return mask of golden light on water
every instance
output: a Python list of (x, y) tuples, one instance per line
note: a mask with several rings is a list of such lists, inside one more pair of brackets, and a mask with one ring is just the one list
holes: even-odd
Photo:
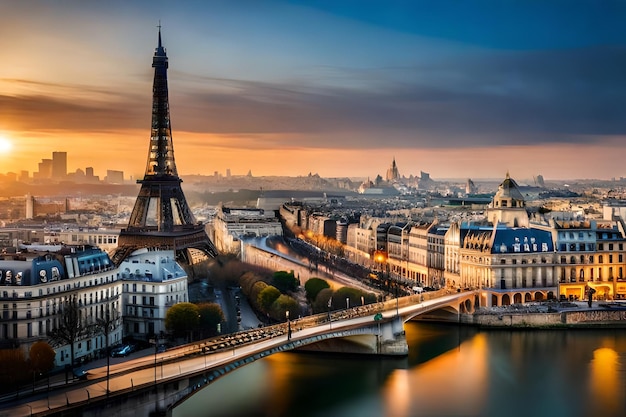
[(411, 374), (410, 370), (396, 370), (391, 376), (390, 380), (388, 382), (388, 391), (390, 395), (388, 400), (386, 403), (389, 416), (405, 416), (411, 408), (412, 387)]
[[(620, 387), (619, 372), (620, 367), (618, 353), (613, 349), (604, 347), (594, 351), (594, 357), (590, 364), (590, 396), (594, 404), (602, 405), (603, 410), (616, 412), (621, 408), (620, 400), (622, 393), (624, 387)], [(618, 414), (608, 414), (612, 416)]]
[[(482, 409), (489, 377), (488, 367), (489, 349), (486, 342), (486, 335), (478, 334), (458, 347), (432, 359), (422, 365), (406, 370), (395, 371), (385, 386), (384, 391), (385, 416), (394, 417), (410, 417), (413, 410), (421, 410), (424, 415), (463, 415), (469, 410)], [(419, 396), (415, 396), (415, 392), (420, 392)], [(428, 401), (420, 401), (426, 397)]]

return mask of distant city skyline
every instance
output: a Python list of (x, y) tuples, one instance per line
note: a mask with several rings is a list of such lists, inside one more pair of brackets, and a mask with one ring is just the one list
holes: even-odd
[(0, 53), (0, 172), (37, 171), (37, 162), (53, 152), (68, 152), (67, 172), (93, 167), (96, 172), (124, 171), (126, 177), (141, 178), (145, 167), (150, 130), (152, 75), (151, 61), (160, 22), (169, 60), (169, 89), (175, 154), (180, 175), (226, 173), (260, 176), (298, 176), (316, 173), (323, 177), (383, 177), (394, 157), (403, 177), (429, 171), (432, 178), (503, 178), (507, 171), (516, 178), (530, 178), (541, 173), (546, 180), (624, 177), (626, 152), (626, 30), (621, 21), (626, 12), (626, 2), (553, 0), (548, 2), (450, 1), (287, 0), (247, 1), (147, 1), (92, 3), (71, 0), (62, 2), (1, 2), (0, 7), (0, 35), (5, 41)]

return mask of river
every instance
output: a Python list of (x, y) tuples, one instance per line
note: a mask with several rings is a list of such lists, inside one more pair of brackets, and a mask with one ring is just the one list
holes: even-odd
[(410, 322), (405, 325), (410, 352), (406, 358), (387, 358), (299, 353), (280, 353), (249, 364), (218, 380), (195, 394), (173, 411), (173, 417), (394, 417), (422, 416), (435, 417), (542, 417), (626, 417), (626, 330), (482, 331), (466, 327)]

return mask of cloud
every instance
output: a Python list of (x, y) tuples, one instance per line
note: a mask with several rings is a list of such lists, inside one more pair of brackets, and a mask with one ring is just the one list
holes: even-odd
[[(584, 143), (591, 137), (601, 140), (602, 135), (621, 135), (626, 133), (626, 71), (626, 47), (595, 47), (580, 49), (545, 51), (478, 51), (421, 65), (361, 68), (330, 66), (311, 68), (280, 80), (258, 80), (205, 76), (188, 72), (170, 71), (170, 99), (174, 137), (178, 131), (226, 135), (265, 135), (264, 146), (293, 146), (296, 139), (300, 147), (339, 148), (407, 148), (461, 148), (552, 143)], [(150, 114), (150, 82), (146, 77), (144, 94), (75, 84), (50, 84), (19, 80), (23, 84), (32, 82), (48, 94), (0, 96), (0, 110), (4, 120), (33, 129), (148, 129)]]
[[(626, 133), (626, 73), (620, 69), (626, 68), (626, 49), (602, 47), (560, 51), (496, 52), (477, 54), (464, 61), (450, 61), (421, 66), (364, 70), (336, 68), (331, 83), (319, 78), (292, 83), (252, 81), (204, 77), (183, 77), (193, 88), (185, 87), (175, 102), (178, 126), (184, 129), (217, 133), (292, 133), (315, 134), (314, 142), (303, 146), (348, 146), (378, 148), (382, 139), (388, 147), (420, 146), (433, 148), (539, 144), (544, 143), (572, 143), (589, 140), (589, 135), (617, 135)], [(359, 132), (350, 142), (335, 143), (336, 135)], [(352, 84), (345, 87), (337, 85), (340, 78), (350, 79)]]

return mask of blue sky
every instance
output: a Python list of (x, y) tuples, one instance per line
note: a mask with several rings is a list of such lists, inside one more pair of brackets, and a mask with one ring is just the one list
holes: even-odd
[[(101, 165), (138, 175), (143, 170), (149, 129), (152, 72), (150, 66), (159, 20), (170, 61), (170, 99), (178, 172), (210, 174), (230, 168), (233, 173), (267, 175), (374, 176), (385, 171), (394, 156), (403, 176), (428, 171), (434, 178), (503, 177), (508, 169), (515, 178), (529, 178), (541, 172), (546, 178), (617, 177), (624, 175), (626, 116), (626, 52), (626, 1), (355, 1), (288, 1), (274, 0), (194, 1), (20, 2), (11, 0), (0, 3), (0, 60), (0, 133), (15, 139), (11, 164), (33, 170), (43, 151), (61, 150), (65, 137), (82, 144), (96, 137), (111, 144), (111, 159), (102, 158)], [(69, 164), (84, 167), (89, 154), (76, 151)]]

